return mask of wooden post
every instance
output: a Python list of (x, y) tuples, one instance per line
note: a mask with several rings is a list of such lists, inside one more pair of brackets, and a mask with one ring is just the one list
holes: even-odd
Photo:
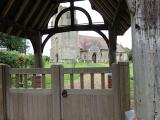
[(115, 113), (118, 113), (116, 114), (115, 115), (115, 120), (124, 120), (125, 118), (125, 112), (129, 110), (130, 108), (130, 92), (129, 75), (129, 66), (128, 62), (121, 62), (117, 64), (113, 64), (112, 67), (112, 73), (113, 85), (114, 97)]
[(113, 89), (112, 87), (113, 91), (114, 101), (114, 113), (115, 117), (114, 120), (123, 120), (121, 119), (120, 110), (120, 102), (119, 98), (120, 100), (119, 94), (120, 96), (120, 90), (119, 92), (120, 86), (119, 87), (120, 82), (119, 79), (120, 81), (119, 76), (120, 76), (119, 71), (119, 65), (114, 63), (115, 64), (112, 64), (111, 68), (112, 66), (112, 77), (113, 83), (112, 81), (113, 85)]
[(132, 28), (132, 35), (133, 55), (134, 69), (135, 91), (135, 111), (138, 119), (143, 120), (159, 120), (160, 118), (160, 101), (159, 103), (160, 97), (160, 26), (159, 28), (160, 22), (160, 0), (127, 0), (128, 2), (129, 7), (131, 12)]
[(116, 51), (117, 39), (116, 30), (115, 32), (114, 28), (110, 28), (109, 31), (109, 63), (110, 67), (113, 63), (116, 63)]
[(0, 120), (7, 120), (7, 97), (6, 99), (7, 95), (7, 85), (9, 84), (7, 84), (9, 73), (9, 67), (6, 65), (0, 64)]
[(54, 120), (62, 120), (63, 115), (62, 111), (63, 113), (62, 108), (62, 101), (61, 103), (62, 99), (62, 97), (61, 93), (62, 95), (62, 91), (63, 81), (62, 83), (63, 77), (63, 66), (59, 65), (56, 65), (52, 66), (52, 76), (51, 74), (52, 78), (51, 76), (52, 80), (52, 84), (53, 96), (53, 108)]
[(32, 36), (31, 40), (34, 51), (35, 59), (35, 67), (38, 68), (42, 68), (43, 67), (42, 64), (42, 45), (41, 47), (42, 43), (42, 35), (39, 33), (37, 34), (33, 36)]
[(127, 62), (120, 62), (118, 63), (119, 67), (119, 76), (120, 74), (119, 79), (120, 97), (121, 113), (122, 120), (126, 119), (125, 118), (125, 112), (129, 110), (130, 110), (130, 83), (129, 68), (129, 63)]
[[(42, 62), (42, 46), (41, 48), (42, 42), (42, 35), (39, 33), (35, 34), (34, 36), (32, 36), (31, 40), (34, 51), (35, 61), (35, 67), (38, 68), (42, 68), (43, 67)], [(35, 74), (33, 81), (34, 80), (33, 82), (34, 88), (40, 88), (42, 85), (42, 76), (38, 75)]]

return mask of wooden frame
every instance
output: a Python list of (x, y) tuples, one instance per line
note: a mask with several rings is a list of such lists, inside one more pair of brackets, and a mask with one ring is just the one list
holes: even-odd
[[(44, 119), (48, 116), (52, 118), (54, 115), (54, 120), (58, 120), (63, 118), (65, 114), (64, 113), (65, 109), (62, 102), (64, 98), (62, 97), (62, 93), (64, 85), (62, 81), (64, 78), (64, 74), (80, 74), (80, 83), (82, 83), (79, 89), (74, 90), (74, 82), (70, 89), (66, 89), (69, 96), (78, 95), (86, 96), (87, 94), (93, 98), (93, 96), (108, 96), (112, 99), (114, 112), (114, 120), (124, 120), (124, 112), (130, 108), (129, 89), (129, 63), (119, 63), (117, 64), (113, 64), (112, 68), (106, 68), (108, 67), (100, 68), (63, 68), (63, 66), (59, 65), (52, 66), (52, 68), (38, 69), (10, 69), (10, 73), (8, 67), (4, 65), (0, 65), (0, 75), (1, 77), (0, 82), (0, 86), (4, 86), (0, 90), (0, 97), (0, 102), (2, 99), (2, 104), (0, 104), (0, 111), (1, 116), (3, 117), (2, 120), (6, 120), (5, 117), (9, 118), (12, 117), (18, 120), (24, 120), (28, 119), (29, 120), (33, 118), (36, 120), (40, 120)], [(40, 88), (26, 88), (10, 88), (10, 84), (9, 73), (18, 75), (35, 74), (51, 74), (52, 84), (51, 90), (44, 87)], [(103, 84), (101, 89), (95, 89), (94, 82), (94, 73), (100, 73), (102, 78), (100, 81), (104, 82), (104, 73), (108, 73), (112, 72), (112, 79), (113, 85), (112, 89), (106, 89)], [(84, 89), (84, 80), (83, 75), (86, 73), (91, 74), (91, 79), (93, 80), (92, 84), (91, 89)], [(45, 111), (38, 108), (39, 105), (42, 105)], [(23, 116), (23, 112), (26, 114)], [(16, 111), (21, 110), (22, 111)]]

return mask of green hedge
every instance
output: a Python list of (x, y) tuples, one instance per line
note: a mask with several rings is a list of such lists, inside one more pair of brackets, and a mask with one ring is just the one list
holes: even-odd
[[(20, 53), (16, 51), (0, 51), (0, 63), (2, 63), (10, 65), (10, 67), (15, 68), (31, 68), (35, 67), (35, 62), (34, 55), (32, 54), (25, 55)], [(45, 56), (43, 56), (43, 61), (42, 59), (43, 63), (42, 63), (44, 66), (45, 62), (45, 61), (49, 61), (49, 57)]]
[(14, 51), (0, 51), (0, 63), (8, 64), (9, 65), (14, 68), (19, 68), (20, 66), (19, 62), (19, 58), (20, 54), (18, 52)]

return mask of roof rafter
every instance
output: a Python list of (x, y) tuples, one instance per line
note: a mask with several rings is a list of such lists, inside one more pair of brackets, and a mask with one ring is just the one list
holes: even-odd
[(115, 25), (118, 20), (118, 17), (120, 12), (123, 8), (122, 5), (123, 7), (122, 3), (125, 1), (123, 0), (119, 0), (119, 3), (116, 11), (115, 14), (114, 19), (113, 17), (112, 27)]
[[(24, 22), (24, 25), (27, 25), (29, 21), (33, 15), (37, 8), (40, 3), (41, 0), (37, 0), (33, 7), (32, 8)], [(19, 36), (20, 35), (22, 31), (18, 31), (17, 35)]]
[(13, 4), (15, 0), (9, 0), (7, 4), (3, 10), (2, 15), (2, 17), (5, 17), (9, 11)]
[(74, 1), (72, 2), (81, 1), (86, 1), (84, 0), (51, 0), (53, 4), (54, 3), (64, 3)]
[(44, 13), (44, 12), (47, 8), (48, 4), (49, 6), (50, 1), (48, 0), (47, 0), (44, 5), (40, 12), (32, 24), (32, 28), (34, 28), (40, 18)]
[[(52, 10), (56, 10), (54, 9), (53, 8), (50, 12), (50, 13), (46, 18), (46, 19), (41, 26), (42, 27), (48, 26), (47, 25), (49, 21), (48, 17), (49, 18), (51, 18), (53, 14), (52, 15)], [(45, 21), (48, 20), (47, 22)], [(58, 6), (57, 5), (57, 7), (58, 7)], [(40, 29), (41, 29), (41, 28), (40, 27)]]
[(29, 27), (25, 26), (22, 25), (16, 22), (8, 20), (8, 19), (0, 17), (0, 25), (1, 23), (4, 27), (6, 25), (7, 26), (14, 27), (19, 30), (21, 30), (32, 33), (37, 33), (37, 31)]
[[(20, 8), (16, 15), (14, 19), (15, 22), (17, 22), (23, 12), (29, 1), (30, 0), (24, 0), (21, 7)], [(10, 27), (7, 31), (8, 34), (12, 31), (13, 27)]]
[(40, 29), (46, 19), (50, 13), (50, 12), (54, 12), (52, 11), (53, 7), (52, 5), (48, 8), (49, 10), (50, 11), (46, 13), (46, 14), (38, 25), (38, 27), (37, 25), (38, 29)]

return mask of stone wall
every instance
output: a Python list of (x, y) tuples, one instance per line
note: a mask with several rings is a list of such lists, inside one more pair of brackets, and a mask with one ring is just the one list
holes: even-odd
[[(80, 51), (78, 47), (76, 46), (78, 46), (77, 42), (78, 38), (78, 32), (67, 32), (65, 33), (59, 33), (55, 35), (51, 38), (51, 47), (50, 54), (51, 62), (64, 62), (66, 61), (75, 59), (79, 57), (80, 55)], [(59, 26), (66, 25), (70, 25), (70, 13), (68, 12), (63, 15), (62, 16), (59, 22)], [(51, 25), (54, 26), (54, 22), (56, 17), (55, 15), (52, 19)], [(64, 9), (61, 5), (59, 8), (59, 12), (60, 11), (63, 9)]]

